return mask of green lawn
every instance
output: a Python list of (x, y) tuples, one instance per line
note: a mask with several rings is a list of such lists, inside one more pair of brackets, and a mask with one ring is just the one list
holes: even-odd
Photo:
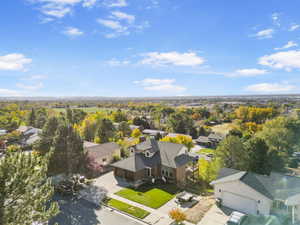
[(217, 126), (213, 126), (210, 128), (214, 131), (212, 132), (220, 133), (224, 135), (227, 135), (231, 129), (233, 129), (235, 127), (233, 123), (222, 123), (224, 124), (215, 125)]
[(109, 206), (115, 208), (119, 210), (127, 213), (135, 217), (142, 219), (149, 215), (150, 213), (142, 209), (128, 204), (118, 200), (114, 199), (108, 199), (106, 203)]
[(130, 200), (141, 204), (155, 209), (159, 208), (175, 197), (175, 196), (178, 192), (178, 190), (176, 186), (168, 184), (163, 184), (163, 185), (147, 186), (143, 186), (136, 190), (128, 188), (125, 188), (115, 193), (117, 195)]
[(205, 148), (200, 150), (196, 153), (201, 154), (215, 154), (215, 151), (217, 150)]

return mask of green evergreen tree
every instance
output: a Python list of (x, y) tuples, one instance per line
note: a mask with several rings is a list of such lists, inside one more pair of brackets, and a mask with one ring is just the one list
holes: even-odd
[(32, 108), (28, 115), (27, 121), (27, 125), (30, 126), (31, 126), (35, 127), (36, 119), (36, 113), (34, 108)]
[(130, 136), (131, 132), (131, 130), (129, 124), (127, 122), (123, 121), (122, 123), (121, 121), (118, 127), (118, 130), (121, 132), (123, 137)]
[(245, 142), (245, 150), (247, 155), (248, 153), (248, 171), (251, 171), (260, 174), (268, 174), (272, 171), (269, 170), (271, 169), (270, 162), (268, 154), (268, 147), (263, 139), (255, 137), (252, 138)]
[(101, 143), (105, 143), (110, 141), (110, 139), (114, 137), (115, 133), (115, 128), (111, 120), (104, 118), (99, 123), (98, 131), (97, 132), (97, 138), (99, 138), (99, 142)]
[(50, 159), (49, 170), (49, 174), (56, 174), (65, 173), (68, 175), (79, 172), (83, 166), (85, 160), (85, 156), (83, 146), (83, 142), (80, 136), (76, 130), (69, 124), (64, 123), (59, 126), (56, 133), (53, 143), (53, 147), (51, 148), (52, 154)]
[(243, 142), (242, 141), (239, 137), (235, 136), (227, 136), (220, 144), (216, 150), (217, 155), (220, 159), (223, 164), (224, 167), (242, 170), (247, 170), (248, 166), (248, 157), (247, 153), (244, 148)]
[(58, 118), (56, 117), (50, 117), (49, 119), (44, 126), (42, 131), (40, 135), (41, 139), (34, 145), (34, 149), (39, 152), (43, 155), (49, 152), (53, 143), (54, 138), (58, 127), (60, 122)]
[(58, 206), (55, 202), (50, 203), (54, 190), (46, 174), (47, 170), (48, 157), (39, 157), (33, 154), (15, 153), (8, 154), (0, 160), (0, 225), (31, 225), (35, 222), (41, 224), (45, 224), (54, 216), (58, 213)]
[(69, 123), (73, 124), (73, 111), (69, 108), (67, 108), (66, 113), (66, 118)]

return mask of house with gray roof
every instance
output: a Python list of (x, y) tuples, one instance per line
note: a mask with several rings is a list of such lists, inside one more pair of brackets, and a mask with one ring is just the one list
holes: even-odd
[(269, 215), (271, 214), (290, 217), (293, 222), (300, 221), (300, 178), (272, 172), (269, 176), (256, 174), (251, 172), (242, 171), (225, 168), (220, 171), (218, 178), (211, 183), (214, 187), (215, 198), (219, 199), (223, 205), (232, 209), (249, 214), (262, 215)]
[(122, 178), (136, 186), (148, 181), (152, 181), (158, 179), (162, 179), (166, 181), (172, 182), (180, 185), (185, 183), (186, 179), (186, 169), (188, 164), (192, 161), (192, 157), (189, 156), (187, 148), (184, 145), (167, 142), (156, 141), (153, 137), (147, 140), (134, 146), (130, 149), (131, 153), (131, 156), (125, 159), (112, 164), (112, 167), (114, 167), (114, 173), (116, 177)]
[(200, 136), (194, 141), (201, 146), (207, 147), (210, 148), (216, 148), (219, 143), (224, 139), (224, 136), (221, 135), (216, 133), (212, 133), (207, 136)]
[(88, 155), (89, 156), (93, 158), (96, 163), (102, 166), (106, 166), (110, 164), (114, 161), (114, 157), (116, 157), (120, 158), (121, 150), (120, 151), (120, 146), (116, 143), (115, 142), (111, 142), (100, 144), (95, 143), (91, 142), (84, 141), (84, 150)]

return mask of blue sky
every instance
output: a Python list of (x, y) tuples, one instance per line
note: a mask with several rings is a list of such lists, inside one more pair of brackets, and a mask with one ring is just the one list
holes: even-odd
[(0, 15), (0, 41), (0, 96), (184, 96), (195, 95), (199, 96), (214, 95), (300, 93), (300, 26), (299, 1), (270, 0), (266, 1), (252, 0), (243, 1), (239, 0), (103, 0), (5, 0), (1, 2)]

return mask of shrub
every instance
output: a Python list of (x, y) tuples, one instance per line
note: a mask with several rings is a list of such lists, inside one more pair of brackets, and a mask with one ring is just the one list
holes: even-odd
[(175, 208), (177, 209), (172, 209), (169, 213), (170, 218), (174, 220), (177, 224), (179, 224), (185, 220), (186, 218), (186, 214), (179, 209)]

